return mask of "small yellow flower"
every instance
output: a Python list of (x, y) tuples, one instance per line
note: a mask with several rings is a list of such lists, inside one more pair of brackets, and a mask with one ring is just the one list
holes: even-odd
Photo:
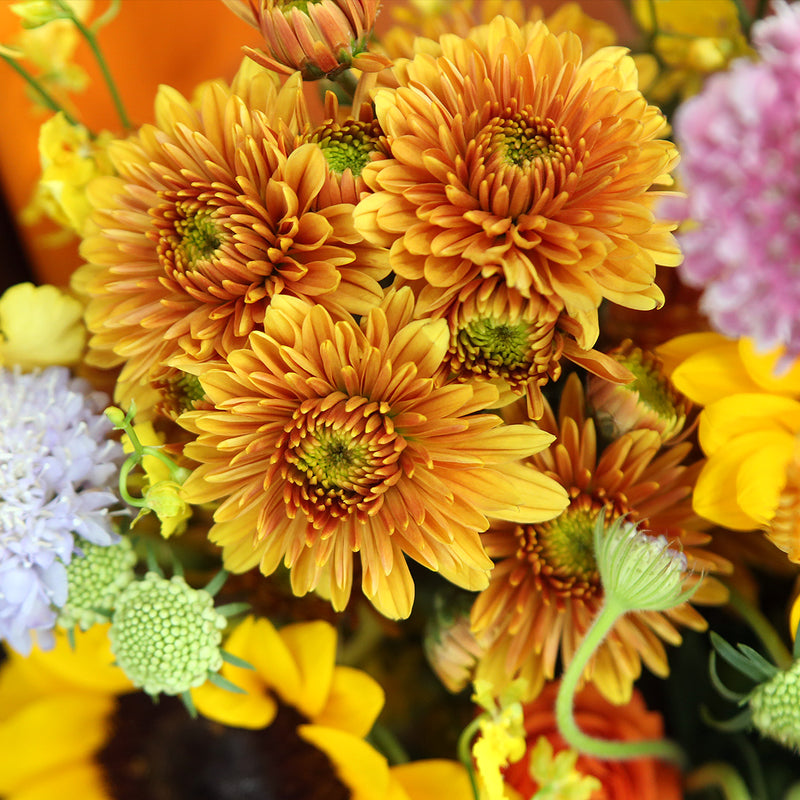
[[(182, 481), (175, 481), (175, 472), (170, 470), (167, 464), (153, 455), (145, 455), (141, 461), (146, 485), (143, 491), (143, 499), (146, 504), (134, 520), (132, 526), (145, 515), (151, 511), (155, 512), (161, 524), (161, 535), (166, 538), (183, 533), (186, 528), (186, 524), (192, 513), (192, 508), (184, 499), (182, 493)], [(133, 425), (133, 430), (142, 445), (158, 447), (164, 443), (164, 437), (157, 433), (150, 422)], [(134, 449), (128, 436), (124, 434), (122, 440), (124, 450), (130, 454)], [(182, 470), (187, 478), (190, 472)]]
[(479, 736), (471, 748), (481, 788), (481, 800), (503, 800), (506, 796), (502, 769), (510, 764), (517, 762), (524, 756), (526, 749), (525, 731), (523, 723), (523, 709), (520, 700), (524, 689), (517, 683), (512, 684), (498, 697), (494, 697), (492, 685), (487, 681), (479, 680), (474, 683), (473, 701), (486, 710), (479, 719)]
[(34, 224), (44, 215), (63, 227), (82, 236), (86, 231), (86, 224), (92, 210), (87, 191), (88, 184), (97, 176), (113, 174), (113, 168), (106, 152), (107, 146), (113, 139), (112, 133), (105, 131), (94, 139), (85, 127), (69, 123), (63, 113), (59, 112), (41, 126), (39, 138), (39, 150), (42, 174), (31, 202), (23, 211), (22, 218), (26, 224)]
[(532, 800), (589, 800), (595, 791), (602, 788), (600, 781), (594, 776), (583, 774), (575, 768), (578, 756), (576, 751), (567, 749), (555, 754), (551, 742), (544, 736), (540, 736), (530, 753), (530, 775), (540, 786)]
[(79, 301), (54, 286), (46, 285), (37, 287), (30, 283), (21, 283), (8, 288), (0, 298), (0, 366), (12, 367), (17, 366), (24, 370), (54, 365), (68, 366), (78, 362), (84, 347), (86, 334), (82, 321), (83, 306)]

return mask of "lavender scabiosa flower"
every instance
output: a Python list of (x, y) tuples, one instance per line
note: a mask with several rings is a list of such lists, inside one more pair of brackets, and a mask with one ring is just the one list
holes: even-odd
[(715, 327), (727, 336), (749, 336), (762, 352), (784, 346), (784, 365), (800, 353), (800, 114), (800, 3), (790, 4), (780, 1), (773, 4), (775, 14), (753, 26), (753, 39), (761, 59), (735, 61), (729, 71), (712, 76), (701, 93), (685, 103), (676, 113), (675, 130), (682, 152), (681, 176), (689, 198), (684, 214), (692, 220), (691, 227), (680, 236), (685, 258), (679, 273), (688, 284), (705, 288), (700, 305)]
[(66, 565), (77, 550), (76, 535), (99, 546), (112, 544), (117, 538), (112, 529), (108, 510), (118, 499), (108, 488), (115, 479), (123, 448), (107, 438), (112, 426), (102, 413), (109, 399), (101, 392), (93, 392), (84, 380), (72, 378), (67, 368), (53, 367), (27, 374), (0, 369), (0, 637), (16, 650), (26, 655), (32, 647), (31, 631), (37, 631), (37, 643), (45, 649), (53, 645), (52, 629), (67, 595)]

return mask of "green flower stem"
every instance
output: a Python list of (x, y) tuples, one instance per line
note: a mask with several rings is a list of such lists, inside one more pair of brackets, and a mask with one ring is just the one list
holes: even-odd
[(342, 89), (346, 93), (348, 97), (353, 98), (354, 96), (358, 81), (350, 68), (344, 70), (335, 76), (334, 80)]
[(759, 609), (751, 604), (736, 588), (729, 583), (725, 583), (730, 593), (729, 605), (739, 614), (758, 637), (773, 660), (780, 669), (785, 670), (789, 669), (793, 662), (793, 657), (772, 625)]
[[(732, 766), (726, 763), (714, 762), (704, 765), (690, 772), (686, 778), (686, 788), (688, 792), (698, 792), (714, 787), (719, 789), (726, 800), (751, 800), (751, 796), (745, 782)], [(785, 800), (789, 800), (788, 794)]]
[(652, 740), (621, 742), (596, 738), (581, 731), (574, 717), (574, 700), (578, 685), (587, 663), (621, 616), (631, 610), (611, 597), (607, 597), (605, 602), (580, 644), (561, 681), (556, 703), (556, 717), (559, 730), (569, 746), (578, 751), (603, 759), (623, 760), (644, 757), (653, 757), (682, 764), (686, 761), (683, 752), (677, 744), (666, 740)]
[(375, 723), (370, 733), (369, 738), (374, 745), (387, 759), (390, 765), (397, 765), (409, 762), (409, 757), (402, 745), (392, 731), (385, 726), (379, 723)]
[(127, 458), (120, 469), (119, 478), (119, 492), (121, 497), (125, 502), (134, 507), (143, 508), (147, 507), (147, 501), (143, 498), (137, 498), (131, 495), (127, 489), (127, 484), (128, 476), (132, 469), (137, 466), (140, 460), (138, 454), (134, 453)]
[(69, 17), (89, 46), (101, 71), (110, 93), (122, 125), (125, 130), (130, 130), (134, 127), (129, 120), (114, 80), (111, 74), (106, 61), (99, 46), (95, 33), (85, 26), (64, 0), (54, 0), (57, 4)]
[(26, 81), (37, 93), (46, 107), (55, 113), (61, 112), (69, 124), (75, 126), (79, 124), (75, 118), (59, 104), (47, 90), (43, 87), (39, 81), (13, 58), (4, 54), (0, 54), (0, 57)]
[(479, 715), (469, 723), (460, 734), (457, 745), (457, 756), (467, 770), (471, 786), (475, 800), (480, 800), (479, 790), (478, 788), (472, 756), (471, 746), (472, 742), (479, 730), (481, 717)]

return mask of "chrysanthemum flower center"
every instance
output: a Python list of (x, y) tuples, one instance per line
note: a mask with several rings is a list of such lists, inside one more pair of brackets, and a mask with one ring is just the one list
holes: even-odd
[(532, 525), (521, 526), (516, 530), (519, 547), (517, 555), (519, 560), (528, 562), (534, 570), (539, 583), (563, 597), (592, 596), (600, 590), (600, 580), (595, 557), (593, 538), (595, 525), (599, 511), (594, 504), (574, 504), (554, 520)]
[(369, 163), (371, 154), (378, 151), (379, 129), (377, 122), (366, 122), (355, 120), (349, 120), (341, 124), (330, 121), (317, 128), (310, 136), (309, 140), (318, 144), (324, 155), (331, 171), (340, 177), (348, 168), (354, 177), (359, 177), (364, 167)]
[(225, 233), (215, 218), (214, 211), (196, 202), (180, 201), (161, 208), (156, 224), (159, 230), (158, 251), (160, 261), (167, 269), (174, 268), (180, 272), (190, 271), (206, 263), (215, 257), (225, 238)]
[(272, 466), (267, 478), (277, 469), (289, 481), (290, 489), (285, 498), (288, 514), (293, 517), (299, 509), (318, 527), (352, 513), (363, 514), (379, 507), (383, 493), (400, 478), (399, 460), (406, 443), (394, 430), (394, 426), (387, 414), (389, 406), (357, 396), (350, 397), (337, 393), (326, 398), (309, 400), (294, 412), (292, 421), (286, 426), (283, 445), (272, 458)]
[(469, 323), (459, 334), (459, 338), (466, 351), (490, 365), (510, 370), (520, 367), (526, 363), (529, 346), (530, 325), (522, 323), (513, 324), (505, 321), (484, 318)]
[(677, 416), (677, 410), (669, 395), (669, 390), (664, 378), (647, 363), (643, 359), (641, 351), (634, 351), (624, 358), (620, 359), (621, 363), (631, 371), (635, 377), (634, 381), (626, 386), (626, 390), (638, 392), (641, 401), (660, 416)]
[(527, 168), (538, 159), (547, 160), (560, 159), (567, 153), (568, 137), (566, 129), (557, 127), (551, 120), (542, 120), (540, 116), (529, 115), (523, 111), (505, 119), (499, 118), (491, 121), (486, 132), (489, 136), (490, 148), (501, 154), (506, 163), (522, 168)]

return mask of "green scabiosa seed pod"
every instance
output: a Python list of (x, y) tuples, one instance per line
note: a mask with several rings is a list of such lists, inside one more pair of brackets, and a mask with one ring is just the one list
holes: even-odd
[(211, 673), (216, 673), (224, 662), (221, 648), (222, 632), (227, 623), (225, 616), (215, 609), (212, 595), (207, 590), (191, 588), (180, 575), (168, 579), (149, 571), (142, 580), (130, 583), (118, 599), (109, 634), (112, 650), (118, 664), (135, 685), (151, 695), (162, 693), (173, 695), (182, 694), (204, 683)]

